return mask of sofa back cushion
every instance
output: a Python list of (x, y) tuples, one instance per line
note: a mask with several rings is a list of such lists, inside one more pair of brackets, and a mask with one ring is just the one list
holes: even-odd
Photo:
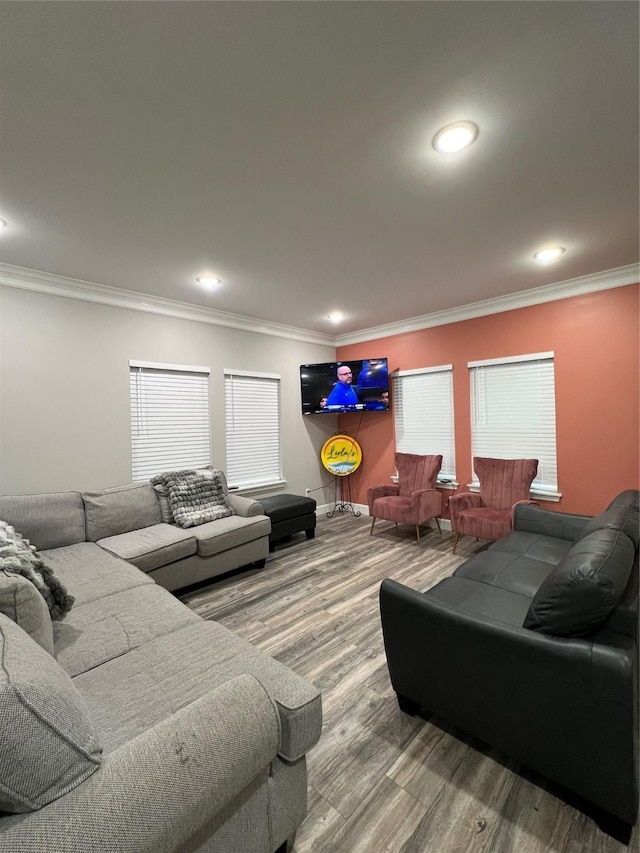
[(0, 613), (0, 715), (2, 723), (2, 736), (0, 740), (0, 811), (12, 813), (22, 813), (36, 810), (73, 789), (99, 768), (102, 750), (97, 738), (84, 701), (69, 677), (51, 656), (46, 652), (9, 618)]
[(97, 491), (83, 493), (86, 522), (86, 537), (88, 541), (95, 542), (104, 538), (117, 535), (161, 523), (162, 520), (158, 498), (152, 485), (148, 482), (130, 484)]
[(590, 533), (572, 546), (564, 558), (542, 583), (532, 601), (524, 622), (524, 627), (555, 636), (578, 637), (591, 633), (605, 622), (621, 599), (629, 580), (634, 561), (635, 549), (632, 540), (621, 531), (610, 527)]
[(597, 530), (608, 529), (619, 530), (626, 534), (632, 541), (637, 550), (640, 538), (640, 514), (634, 507), (621, 505), (610, 508), (604, 512), (590, 519), (580, 531), (575, 541), (579, 541)]
[(634, 489), (630, 489), (622, 492), (615, 497), (610, 503), (607, 509), (610, 509), (615, 507), (626, 506), (634, 508), (636, 511), (640, 511), (640, 491)]
[(0, 571), (0, 612), (9, 618), (18, 625), (36, 642), (50, 654), (54, 656), (53, 626), (49, 610), (44, 598), (31, 581), (21, 575)]
[(77, 491), (46, 494), (0, 497), (0, 518), (16, 529), (39, 550), (51, 549), (75, 544), (86, 541), (84, 506), (81, 494)]

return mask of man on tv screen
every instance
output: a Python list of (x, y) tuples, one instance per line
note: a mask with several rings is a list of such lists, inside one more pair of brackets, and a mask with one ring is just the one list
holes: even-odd
[(337, 375), (338, 381), (328, 396), (326, 405), (328, 409), (333, 406), (356, 406), (358, 402), (358, 397), (352, 385), (353, 378), (351, 368), (347, 365), (340, 365), (337, 370)]

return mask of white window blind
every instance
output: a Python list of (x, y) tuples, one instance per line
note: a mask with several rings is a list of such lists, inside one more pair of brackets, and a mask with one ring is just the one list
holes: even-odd
[(532, 492), (557, 492), (557, 485), (554, 360), (553, 353), (540, 353), (508, 359), (469, 363), (471, 379), (472, 435), (472, 456), (500, 458), (538, 458), (538, 474), (532, 484)]
[(455, 479), (455, 453), (452, 367), (448, 365), (420, 370), (402, 371), (395, 374), (393, 384), (393, 402), (395, 421), (395, 433), (396, 451), (406, 453), (443, 455), (443, 460), (439, 477)]
[(209, 368), (158, 364), (130, 361), (130, 387), (132, 454), (132, 477), (133, 481), (146, 480), (161, 472), (202, 466), (210, 463), (210, 440), (208, 384)]
[(280, 430), (280, 377), (272, 374), (248, 373), (225, 369), (226, 445), (226, 474), (229, 484), (238, 487), (258, 486), (280, 482), (282, 477)]

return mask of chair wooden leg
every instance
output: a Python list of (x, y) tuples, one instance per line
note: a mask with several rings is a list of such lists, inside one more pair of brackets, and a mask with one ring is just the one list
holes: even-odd
[(418, 524), (415, 525), (416, 529), (417, 540), (419, 543), (420, 537), (420, 529)]
[(438, 517), (436, 515), (435, 519), (439, 533), (442, 534), (442, 531), (440, 521)]
[(454, 542), (453, 548), (453, 552), (455, 555), (457, 545), (460, 537), (460, 532), (456, 532), (456, 536)]
[(372, 535), (374, 526), (375, 524), (376, 518), (375, 515), (372, 519), (372, 522), (370, 530), (370, 535)]

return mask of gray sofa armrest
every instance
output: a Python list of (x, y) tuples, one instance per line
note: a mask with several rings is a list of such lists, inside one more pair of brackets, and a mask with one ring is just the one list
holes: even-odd
[(252, 517), (260, 515), (264, 515), (264, 510), (262, 504), (258, 501), (230, 492), (226, 496), (227, 503), (234, 510), (236, 514), (242, 517)]
[(577, 535), (591, 518), (591, 516), (577, 515), (550, 511), (525, 503), (520, 503), (515, 506), (513, 531), (525, 531), (567, 540), (574, 541)]
[(277, 753), (279, 740), (279, 719), (274, 704), (258, 681), (250, 675), (241, 675), (189, 705), (104, 757), (101, 767), (83, 784), (36, 812), (5, 817), (0, 822), (0, 853), (41, 853), (45, 850), (54, 850), (58, 853), (102, 853), (116, 850), (120, 853), (174, 853), (201, 827), (209, 822), (262, 771), (266, 779), (268, 766)]

